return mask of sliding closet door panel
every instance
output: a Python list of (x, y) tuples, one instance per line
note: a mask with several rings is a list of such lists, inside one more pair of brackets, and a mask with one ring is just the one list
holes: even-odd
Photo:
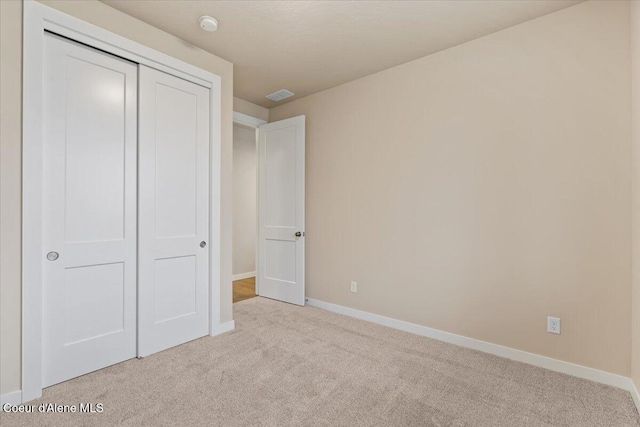
[(209, 253), (209, 89), (147, 67), (140, 66), (139, 222), (139, 355), (144, 356), (207, 335), (208, 331)]
[(137, 118), (137, 65), (124, 60), (53, 35), (46, 35), (44, 44), (44, 71), (43, 240), (45, 251), (43, 260), (43, 385), (48, 386), (136, 356), (136, 208)]

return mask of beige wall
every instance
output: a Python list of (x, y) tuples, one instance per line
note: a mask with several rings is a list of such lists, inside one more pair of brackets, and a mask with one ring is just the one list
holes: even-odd
[(257, 169), (256, 130), (234, 124), (233, 129), (233, 253), (233, 275), (255, 272), (256, 238), (256, 205), (257, 195), (256, 191)]
[(236, 97), (234, 97), (233, 101), (233, 105), (234, 111), (248, 115), (265, 121), (269, 121), (269, 111), (268, 109), (244, 100)]
[(632, 159), (633, 167), (633, 258), (632, 305), (633, 309), (632, 344), (632, 378), (637, 388), (640, 389), (640, 2), (631, 2), (630, 8), (631, 26), (632, 72), (632, 133), (633, 155)]
[[(22, 1), (10, 2), (0, 1), (2, 16), (2, 49), (0, 55), (2, 67), (2, 134), (2, 156), (0, 160), (2, 207), (1, 235), (2, 265), (0, 288), (2, 314), (1, 343), (1, 364), (0, 393), (5, 394), (20, 389), (20, 306), (21, 302), (20, 263), (20, 222), (21, 188), (20, 161), (21, 139), (20, 135), (21, 101), (20, 85)], [(221, 219), (223, 260), (221, 267), (223, 279), (221, 294), (221, 321), (232, 320), (231, 255), (231, 232), (232, 200), (231, 183), (233, 88), (233, 65), (158, 29), (122, 13), (95, 0), (82, 1), (47, 1), (43, 3), (83, 20), (219, 75), (222, 79), (222, 215)]]
[[(310, 297), (627, 376), (631, 375), (631, 216), (630, 55), (628, 2), (588, 2), (269, 110), (271, 122), (304, 113), (307, 118), (307, 292)], [(546, 316), (562, 318), (562, 336), (546, 333)], [(358, 293), (350, 293), (349, 280), (359, 281)]]
[(22, 2), (0, 1), (0, 395), (20, 389), (21, 373), (20, 351), (21, 341), (20, 328), (21, 306), (21, 269), (20, 265), (21, 253), (20, 207), (21, 193), (21, 88), (22, 66), (21, 58), (22, 38)]

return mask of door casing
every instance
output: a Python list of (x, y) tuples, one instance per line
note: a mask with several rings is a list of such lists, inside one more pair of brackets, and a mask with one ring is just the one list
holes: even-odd
[[(259, 135), (258, 130), (259, 126), (269, 123), (267, 121), (254, 117), (238, 112), (234, 112), (233, 117), (234, 124), (240, 125), (249, 128), (254, 129), (255, 133), (255, 145), (256, 153), (258, 153), (258, 147), (259, 143), (258, 139)], [(256, 224), (255, 259), (256, 274), (255, 279), (255, 292), (257, 296), (259, 294), (260, 284), (259, 278), (257, 273), (258, 259), (258, 237), (257, 239), (259, 224), (259, 217), (258, 212), (260, 212), (260, 205), (257, 190), (255, 195), (256, 199)], [(259, 160), (256, 155), (256, 189), (258, 188), (259, 172)]]
[(22, 380), (21, 401), (26, 402), (40, 397), (42, 392), (42, 258), (45, 254), (42, 242), (42, 174), (43, 64), (43, 49), (45, 30), (58, 35), (123, 58), (179, 77), (210, 89), (210, 201), (209, 234), (210, 250), (209, 334), (213, 336), (234, 329), (233, 321), (222, 323), (220, 316), (220, 288), (224, 279), (221, 267), (222, 250), (221, 241), (221, 194), (222, 190), (221, 171), (222, 166), (221, 147), (221, 78), (217, 75), (80, 20), (33, 0), (26, 0), (24, 4), (23, 25), (23, 69), (22, 224)]

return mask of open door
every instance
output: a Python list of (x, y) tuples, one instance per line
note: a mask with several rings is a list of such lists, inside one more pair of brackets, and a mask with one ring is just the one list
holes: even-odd
[(305, 115), (259, 126), (258, 151), (258, 248), (257, 271), (257, 289), (260, 296), (300, 305), (305, 305), (305, 261), (304, 257), (305, 227)]

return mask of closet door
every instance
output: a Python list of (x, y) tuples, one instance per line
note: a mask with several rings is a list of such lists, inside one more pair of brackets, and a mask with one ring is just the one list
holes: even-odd
[(139, 149), (139, 319), (138, 355), (144, 356), (208, 335), (209, 267), (209, 89), (144, 66), (140, 66)]
[(137, 65), (124, 60), (53, 35), (45, 35), (44, 39), (43, 116), (43, 255), (43, 386), (49, 386), (134, 357), (136, 353), (136, 211)]

